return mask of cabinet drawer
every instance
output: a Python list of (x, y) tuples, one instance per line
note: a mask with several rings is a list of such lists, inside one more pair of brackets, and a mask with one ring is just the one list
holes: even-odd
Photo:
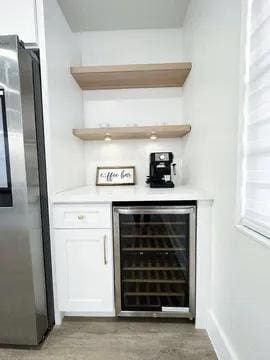
[(92, 205), (56, 205), (54, 209), (54, 227), (57, 228), (107, 228), (112, 228), (111, 211), (111, 206), (108, 204), (94, 204)]

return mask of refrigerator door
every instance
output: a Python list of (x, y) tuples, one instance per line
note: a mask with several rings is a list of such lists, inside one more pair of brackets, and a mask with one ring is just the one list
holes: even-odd
[(42, 339), (48, 327), (46, 295), (43, 250), (40, 202), (39, 174), (37, 149), (32, 69), (32, 59), (24, 48), (20, 45), (16, 36), (2, 36), (0, 40), (0, 83), (5, 95), (5, 107), (6, 117), (12, 198), (12, 206), (0, 207), (0, 340), (0, 344), (37, 345)]

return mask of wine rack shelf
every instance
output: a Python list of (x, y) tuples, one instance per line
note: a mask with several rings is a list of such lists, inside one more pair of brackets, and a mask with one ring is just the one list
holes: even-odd
[(184, 271), (170, 270), (169, 271), (166, 267), (165, 270), (159, 270), (154, 271), (148, 270), (138, 270), (128, 271), (123, 280), (123, 282), (131, 283), (135, 282), (136, 283), (186, 283), (187, 281), (184, 275)]

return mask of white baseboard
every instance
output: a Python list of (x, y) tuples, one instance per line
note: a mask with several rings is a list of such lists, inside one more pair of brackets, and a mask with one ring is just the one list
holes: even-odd
[(227, 337), (219, 323), (217, 319), (212, 311), (209, 311), (209, 316), (207, 330), (209, 337), (219, 360), (238, 360), (238, 358), (233, 349)]
[(55, 312), (55, 325), (60, 326), (62, 323), (64, 316), (62, 312), (56, 311)]

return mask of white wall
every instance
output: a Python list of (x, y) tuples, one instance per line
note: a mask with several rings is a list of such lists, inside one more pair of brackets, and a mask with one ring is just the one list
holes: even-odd
[(4, 1), (6, 0), (1, 0), (0, 5), (0, 35), (18, 35), (23, 42), (28, 43), (32, 43), (37, 44), (38, 40), (37, 34), (36, 9), (36, 0), (12, 0)]
[(94, 65), (112, 65), (125, 64), (148, 63), (176, 62), (183, 57), (182, 37), (182, 29), (164, 29), (142, 30), (97, 31), (78, 33), (82, 51), (82, 58), (83, 64)]
[[(157, 125), (184, 123), (182, 112), (182, 89), (176, 88), (161, 88), (157, 89), (131, 89), (96, 91), (83, 91), (85, 127), (103, 127)], [(81, 48), (83, 65), (103, 65), (174, 62), (183, 61), (182, 36), (182, 29), (165, 29), (161, 30), (138, 30), (91, 32), (79, 33), (78, 37)], [(149, 172), (149, 153), (156, 151), (172, 151), (175, 155), (176, 162), (180, 165), (182, 154), (181, 140), (159, 140), (154, 142), (149, 140), (115, 141), (109, 144), (100, 142), (85, 142), (87, 171), (87, 183), (95, 184), (96, 165), (135, 165), (137, 172), (137, 183), (144, 186), (146, 176)], [(179, 175), (174, 181), (179, 184), (181, 180)]]
[(84, 154), (84, 148), (83, 143), (72, 135), (72, 128), (83, 127), (82, 100), (82, 91), (74, 80), (70, 73), (70, 65), (80, 65), (81, 61), (80, 51), (75, 36), (71, 31), (64, 17), (56, 0), (47, 0), (42, 2), (44, 3), (44, 26), (40, 25), (40, 34), (45, 29), (40, 45), (43, 76), (44, 114), (44, 120), (48, 128), (47, 138), (49, 155), (48, 165), (52, 180), (51, 196), (55, 193), (79, 186), (83, 185), (85, 181)]
[(239, 75), (240, 47), (241, 12), (241, 0), (214, 1), (210, 0), (191, 0), (184, 27), (184, 46), (186, 57), (192, 61), (193, 67), (184, 89), (184, 114), (186, 121), (192, 124), (192, 133), (185, 141), (185, 158), (189, 165), (191, 183), (213, 193), (215, 197), (213, 212), (212, 275), (212, 294), (211, 315), (209, 321), (209, 332), (220, 359), (263, 360), (269, 359), (270, 349), (269, 337), (270, 329), (270, 313), (268, 309), (270, 301), (270, 285), (269, 276), (270, 250), (238, 232), (234, 226), (236, 218), (236, 185)]
[[(53, 206), (52, 202), (54, 193), (85, 184), (84, 153), (84, 147), (82, 142), (72, 136), (72, 127), (81, 127), (83, 123), (82, 108), (82, 96), (81, 91), (73, 79), (70, 74), (70, 64), (80, 64), (81, 60), (80, 53), (75, 40), (74, 35), (70, 30), (56, 0), (36, 0), (37, 4), (37, 12), (40, 55), (43, 101), (43, 109), (47, 172), (47, 181), (49, 200), (49, 208), (50, 224), (53, 224)], [(57, 324), (61, 323), (62, 316), (57, 307), (57, 293), (55, 276), (54, 235), (52, 225), (50, 231), (52, 257), (53, 279), (54, 290), (55, 320)]]

